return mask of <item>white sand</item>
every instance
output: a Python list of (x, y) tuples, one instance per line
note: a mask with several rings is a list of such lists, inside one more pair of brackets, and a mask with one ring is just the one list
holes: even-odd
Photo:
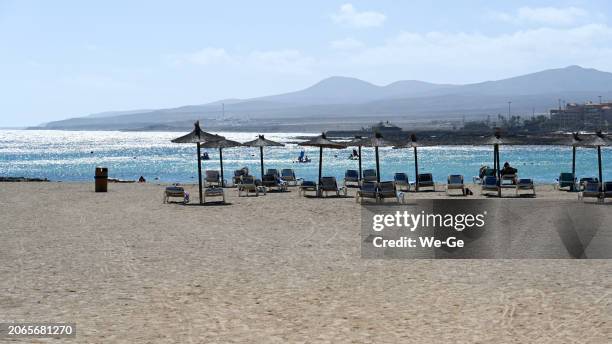
[[(110, 185), (108, 194), (93, 193), (93, 183), (0, 183), (0, 321), (76, 321), (78, 332), (77, 339), (42, 340), (38, 342), (121, 343), (212, 343), (245, 342), (280, 343), (342, 342), (467, 343), (612, 343), (612, 261), (604, 260), (368, 260), (360, 258), (360, 209), (353, 199), (315, 199), (299, 197), (296, 192), (238, 199), (235, 190), (228, 190), (229, 206), (186, 206), (162, 203), (162, 185)], [(544, 191), (537, 198), (575, 198), (575, 194)], [(440, 193), (422, 193), (417, 197), (445, 197)], [(193, 200), (197, 200), (197, 187), (189, 187)]]

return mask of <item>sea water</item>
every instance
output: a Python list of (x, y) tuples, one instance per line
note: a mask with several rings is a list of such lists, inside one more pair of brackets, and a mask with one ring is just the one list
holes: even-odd
[[(0, 130), (0, 176), (15, 176), (47, 178), (53, 181), (92, 181), (95, 167), (100, 166), (109, 168), (109, 177), (132, 180), (144, 176), (148, 181), (177, 182), (197, 182), (197, 160), (195, 144), (177, 144), (169, 141), (184, 134), (173, 132), (58, 131), (18, 130)], [(468, 182), (475, 176), (482, 165), (493, 166), (492, 146), (440, 146), (418, 148), (419, 173), (433, 173), (436, 182), (445, 182), (448, 174), (462, 174)], [(501, 146), (500, 157), (502, 164), (506, 161), (518, 169), (520, 177), (532, 178), (539, 183), (553, 183), (561, 172), (571, 172), (572, 148), (565, 146)], [(294, 143), (289, 143), (284, 147), (264, 147), (264, 168), (293, 168), (298, 177), (307, 180), (317, 180), (319, 151), (316, 147), (301, 147)], [(406, 172), (414, 180), (414, 158), (412, 149), (395, 149), (385, 147), (379, 149), (381, 180), (392, 180), (394, 172)], [(230, 180), (234, 170), (246, 166), (254, 176), (260, 176), (259, 148), (240, 147), (223, 149), (223, 161), (225, 178)], [(323, 175), (342, 179), (347, 169), (358, 169), (358, 161), (348, 159), (352, 149), (323, 149)], [(578, 177), (598, 176), (596, 148), (577, 148), (576, 169)], [(612, 180), (612, 149), (605, 146), (602, 150), (604, 180)], [(218, 149), (202, 149), (202, 153), (209, 152), (210, 160), (201, 162), (203, 170), (219, 170)], [(298, 141), (294, 137), (312, 135), (303, 133), (267, 133), (266, 138), (285, 143)], [(362, 169), (375, 168), (374, 148), (362, 147)], [(218, 132), (225, 137), (242, 142), (254, 139), (258, 133)], [(297, 158), (303, 148), (312, 161), (308, 163), (296, 163)]]

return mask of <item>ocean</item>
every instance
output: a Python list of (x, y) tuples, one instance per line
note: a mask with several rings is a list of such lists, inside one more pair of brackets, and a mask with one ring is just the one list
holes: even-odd
[[(95, 166), (108, 167), (110, 177), (133, 180), (143, 176), (149, 181), (196, 183), (197, 177), (196, 144), (176, 144), (169, 141), (183, 134), (174, 132), (131, 132), (0, 130), (0, 176), (47, 178), (52, 181), (93, 181)], [(477, 174), (481, 165), (492, 165), (492, 146), (440, 146), (419, 148), (419, 171), (432, 173), (436, 182), (445, 182), (448, 174), (463, 174), (467, 182)], [(539, 183), (554, 183), (560, 172), (571, 172), (571, 147), (559, 146), (501, 146), (500, 151), (501, 163), (507, 161), (519, 170), (519, 177), (532, 178)], [(318, 172), (318, 148), (288, 144), (284, 147), (264, 148), (264, 168), (294, 168), (297, 176), (306, 180), (316, 180)], [(405, 172), (414, 180), (414, 162), (412, 149), (394, 149), (385, 147), (380, 149), (381, 180), (392, 180), (394, 172)], [(259, 159), (259, 148), (240, 147), (223, 149), (225, 179), (231, 179), (234, 170), (246, 166), (254, 176), (260, 176)], [(323, 175), (343, 178), (345, 169), (358, 169), (358, 161), (348, 159), (351, 149), (340, 150), (324, 149), (323, 164)], [(577, 157), (577, 177), (597, 176), (596, 149), (578, 148)], [(602, 149), (604, 180), (612, 180), (612, 149), (606, 146)], [(294, 137), (309, 135), (304, 133), (264, 133), (266, 138), (281, 142), (296, 141)], [(210, 154), (211, 160), (203, 161), (203, 169), (219, 170), (218, 149), (202, 149)], [(363, 168), (375, 168), (374, 148), (363, 147), (362, 152)], [(254, 139), (258, 133), (218, 132), (225, 137), (242, 142)], [(302, 164), (294, 162), (303, 148), (311, 159), (312, 163)]]

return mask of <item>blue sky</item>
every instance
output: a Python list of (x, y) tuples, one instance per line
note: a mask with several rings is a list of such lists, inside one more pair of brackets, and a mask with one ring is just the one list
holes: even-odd
[(466, 83), (495, 79), (575, 64), (612, 72), (612, 5), (607, 1), (240, 1), (57, 1), (0, 0), (0, 126), (21, 126), (105, 111), (170, 107), (204, 103), (225, 98), (247, 98), (301, 89), (331, 75), (353, 76), (381, 85), (405, 78), (444, 83)]

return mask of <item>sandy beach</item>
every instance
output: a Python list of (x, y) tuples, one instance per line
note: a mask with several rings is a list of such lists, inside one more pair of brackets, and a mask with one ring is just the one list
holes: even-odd
[[(108, 194), (93, 193), (93, 183), (0, 183), (0, 195), (0, 322), (52, 321), (78, 323), (76, 339), (22, 339), (17, 342), (142, 343), (456, 343), (612, 343), (612, 262), (605, 260), (362, 260), (360, 253), (360, 207), (353, 198), (318, 199), (299, 197), (297, 191), (239, 198), (235, 189), (227, 189), (227, 206), (207, 206), (162, 204), (162, 185), (110, 184)], [(538, 199), (576, 199), (576, 194), (553, 191), (551, 186), (538, 186)], [(409, 197), (444, 198), (441, 186), (438, 193), (410, 193)], [(193, 201), (197, 201), (197, 186), (188, 186)]]

